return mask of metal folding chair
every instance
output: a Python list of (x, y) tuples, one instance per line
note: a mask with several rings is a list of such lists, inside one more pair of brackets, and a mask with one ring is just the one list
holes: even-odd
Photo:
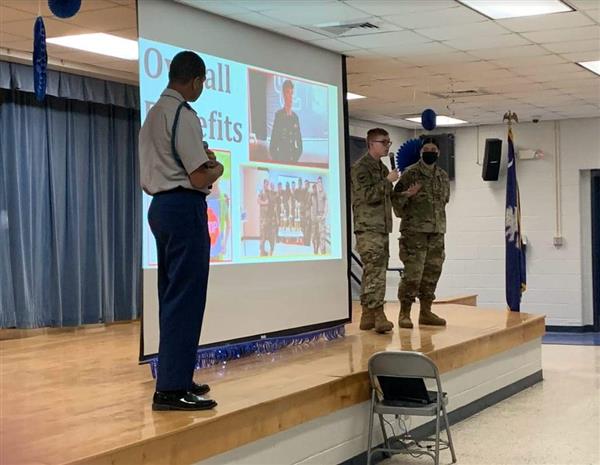
[[(446, 409), (448, 401), (447, 394), (442, 391), (441, 381), (437, 367), (431, 359), (419, 352), (403, 351), (387, 351), (374, 354), (369, 360), (368, 369), (372, 388), (370, 408), (368, 445), (367, 454), (367, 465), (371, 465), (371, 458), (373, 453), (380, 451), (389, 455), (394, 454), (409, 454), (417, 456), (427, 455), (433, 458), (435, 465), (439, 465), (440, 445), (450, 449), (453, 463), (457, 462), (451, 435)], [(421, 404), (414, 402), (397, 402), (391, 403), (385, 399), (378, 380), (379, 376), (407, 378), (435, 379), (438, 391), (429, 391), (429, 397), (437, 399), (426, 404)], [(434, 440), (430, 439), (416, 440), (408, 435), (408, 430), (403, 434), (389, 438), (386, 431), (384, 415), (433, 416), (436, 422), (435, 443), (434, 453), (430, 448), (422, 447), (418, 443)], [(384, 438), (384, 447), (373, 448), (373, 424), (375, 415), (378, 415)], [(441, 420), (447, 435), (447, 440), (442, 440), (440, 436)]]

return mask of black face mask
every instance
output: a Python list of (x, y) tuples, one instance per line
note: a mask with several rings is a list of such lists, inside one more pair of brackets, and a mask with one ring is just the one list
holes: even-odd
[(434, 163), (438, 160), (438, 152), (432, 151), (422, 152), (422, 158), (424, 162), (425, 163), (429, 165), (433, 164)]

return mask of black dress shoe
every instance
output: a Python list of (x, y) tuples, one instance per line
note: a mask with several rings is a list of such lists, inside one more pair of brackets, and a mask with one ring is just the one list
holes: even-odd
[(202, 396), (210, 391), (210, 388), (208, 384), (198, 384), (194, 382), (192, 382), (192, 386), (189, 391), (190, 392), (198, 396)]
[(195, 411), (198, 410), (208, 410), (217, 406), (217, 402), (211, 399), (207, 399), (188, 391), (158, 391), (154, 393), (152, 409), (156, 411), (181, 410)]

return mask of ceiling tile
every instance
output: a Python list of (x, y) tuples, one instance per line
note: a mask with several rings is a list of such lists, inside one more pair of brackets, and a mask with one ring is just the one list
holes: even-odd
[[(340, 3), (336, 0), (294, 0), (293, 3), (288, 0), (228, 0), (228, 3), (236, 5), (241, 5), (246, 9), (253, 11), (263, 11), (288, 9), (313, 9), (322, 6), (331, 6)], [(215, 3), (221, 3), (219, 0)], [(199, 0), (202, 2), (205, 0)]]
[(485, 59), (492, 60), (505, 58), (538, 56), (547, 55), (548, 51), (543, 48), (536, 45), (524, 45), (522, 46), (496, 47), (485, 49), (468, 51), (470, 54), (481, 59)]
[(353, 57), (379, 58), (385, 58), (389, 60), (390, 58), (388, 57), (386, 58), (370, 49), (362, 49), (358, 48), (351, 51), (345, 53), (346, 56)]
[(476, 61), (479, 61), (480, 59), (461, 51), (456, 51), (451, 53), (424, 55), (416, 55), (403, 57), (403, 61), (416, 65), (423, 65), (451, 63), (464, 63)]
[(2, 4), (0, 7), (0, 25), (8, 22), (29, 19), (31, 18), (31, 13), (7, 7)]
[(583, 13), (598, 23), (600, 23), (600, 9), (595, 9), (597, 10), (587, 10)]
[(503, 28), (491, 21), (486, 21), (469, 24), (465, 24), (430, 28), (417, 29), (415, 32), (435, 40), (447, 40), (469, 36), (470, 38), (475, 37), (507, 34), (507, 31)]
[(542, 31), (523, 33), (522, 35), (533, 42), (546, 44), (547, 43), (581, 40), (596, 40), (600, 39), (600, 26), (596, 25), (594, 26), (576, 27), (570, 28), (546, 30)]
[(502, 35), (486, 36), (479, 37), (475, 40), (471, 37), (456, 38), (445, 42), (445, 44), (460, 50), (467, 51), (505, 47), (529, 45), (528, 41), (514, 34), (506, 34)]
[(598, 9), (600, 6), (598, 0), (569, 0), (569, 3), (577, 9), (580, 10)]
[(1, 30), (0, 33), (0, 46), (5, 47), (6, 47), (12, 42), (16, 42), (26, 40), (26, 38), (22, 36), (13, 35)]
[(498, 66), (510, 68), (518, 66), (537, 65), (554, 64), (563, 63), (567, 61), (566, 59), (558, 55), (552, 54), (545, 54), (547, 55), (529, 56), (520, 56), (502, 57), (493, 60)]
[(413, 55), (435, 54), (448, 53), (454, 52), (456, 50), (437, 42), (430, 42), (426, 43), (405, 43), (400, 46), (390, 47), (373, 48), (372, 50), (384, 56), (396, 57), (402, 60), (405, 57)]
[[(347, 70), (349, 74), (367, 74), (371, 73), (375, 69), (383, 69), (385, 67), (390, 65), (390, 58), (376, 57), (361, 57), (359, 58), (349, 58), (347, 61)], [(396, 63), (398, 62), (392, 61), (391, 63)]]
[(137, 28), (130, 28), (128, 29), (124, 29), (112, 31), (111, 33), (119, 37), (121, 37), (133, 40), (137, 40), (138, 38), (138, 33)]
[(554, 81), (549, 84), (552, 88), (557, 89), (577, 89), (592, 88), (594, 89), (600, 87), (600, 80), (591, 72), (589, 72), (589, 77), (585, 79), (574, 80), (562, 77), (562, 78)]
[(408, 44), (431, 42), (429, 40), (410, 31), (398, 31), (396, 32), (385, 32), (381, 34), (370, 34), (365, 36), (347, 37), (343, 41), (361, 48), (401, 47)]
[(283, 27), (272, 29), (274, 32), (294, 38), (305, 41), (309, 41), (328, 38), (326, 35), (320, 34), (304, 28), (295, 26), (290, 26), (286, 27)]
[(29, 39), (30, 40), (24, 40), (12, 42), (5, 44), (6, 48), (13, 50), (27, 52), (31, 52), (33, 48), (33, 40)]
[(539, 75), (552, 75), (563, 74), (576, 73), (581, 70), (581, 67), (573, 63), (565, 63), (561, 64), (541, 65), (522, 66), (516, 67), (513, 69), (516, 74), (525, 76), (532, 75), (530, 76)]
[(467, 8), (461, 7), (459, 8), (454, 8), (430, 11), (425, 14), (421, 11), (406, 14), (396, 15), (386, 15), (386, 20), (407, 29), (419, 29), (423, 28), (430, 29), (436, 26), (463, 25), (471, 23), (484, 22), (493, 23), (487, 20), (483, 16)]
[[(44, 20), (47, 37), (54, 37), (73, 34), (80, 34), (89, 32), (89, 30), (73, 24), (63, 21), (48, 18)], [(18, 21), (5, 24), (2, 26), (5, 32), (16, 35), (22, 35), (26, 31), (30, 31), (31, 37), (33, 37), (33, 28), (34, 20), (26, 20), (24, 21)]]
[(353, 45), (344, 42), (340, 40), (327, 38), (328, 39), (322, 39), (311, 41), (310, 43), (319, 47), (338, 52), (348, 52), (357, 49), (357, 47)]
[(594, 51), (600, 49), (600, 43), (596, 40), (578, 40), (574, 41), (566, 41), (562, 42), (542, 44), (544, 48), (556, 53), (570, 53), (586, 51)]
[(490, 62), (478, 61), (479, 62), (461, 63), (436, 64), (424, 67), (427, 72), (434, 74), (455, 73), (464, 73), (465, 75), (478, 76), (478, 73), (492, 71), (498, 69), (498, 66)]
[[(37, 16), (39, 11), (44, 17), (52, 17), (53, 14), (48, 7), (48, 2), (45, 0), (2, 0), (2, 5), (32, 14)], [(81, 3), (81, 8), (77, 14), (81, 14), (83, 12), (114, 7), (115, 3), (110, 0), (83, 0)]]
[(241, 14), (227, 15), (230, 19), (248, 24), (263, 28), (277, 28), (288, 27), (289, 23), (279, 18), (275, 19), (256, 12), (247, 12)]
[(118, 5), (124, 6), (130, 8), (136, 8), (136, 0), (109, 0), (112, 2)]
[(137, 28), (136, 12), (123, 6), (113, 8), (97, 10), (79, 13), (69, 20), (69, 23), (88, 28), (97, 32), (107, 32), (129, 28)]
[(361, 21), (366, 20), (370, 17), (363, 12), (339, 2), (331, 3), (320, 3), (311, 7), (293, 2), (287, 3), (281, 2), (277, 8), (267, 10), (262, 14), (274, 19), (284, 19), (291, 24), (306, 26), (318, 26), (324, 24), (338, 24), (350, 21)]
[(384, 16), (403, 15), (418, 12), (422, 14), (426, 12), (435, 12), (439, 10), (446, 10), (450, 8), (459, 9), (464, 8), (452, 0), (420, 0), (417, 2), (409, 1), (387, 0), (344, 0), (346, 4), (353, 7), (375, 16)]
[(578, 62), (595, 61), (600, 60), (600, 49), (592, 51), (563, 54), (561, 56), (568, 60), (572, 62)]
[(175, 0), (175, 1), (189, 6), (216, 14), (226, 16), (245, 13), (250, 10), (240, 5), (242, 4), (221, 0)]
[(567, 12), (544, 15), (531, 16), (527, 17), (506, 19), (497, 21), (499, 24), (512, 31), (517, 32), (548, 31), (546, 30), (594, 25), (593, 21), (580, 12), (575, 11), (573, 12)]

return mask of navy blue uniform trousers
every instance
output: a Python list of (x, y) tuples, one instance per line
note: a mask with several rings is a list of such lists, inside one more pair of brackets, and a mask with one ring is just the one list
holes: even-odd
[(154, 196), (148, 212), (148, 220), (157, 245), (158, 269), (159, 324), (160, 334), (156, 391), (190, 390), (192, 384), (197, 350), (205, 307), (209, 272), (210, 252), (210, 238), (208, 230), (206, 197), (204, 193), (188, 190), (179, 190), (159, 194)]

